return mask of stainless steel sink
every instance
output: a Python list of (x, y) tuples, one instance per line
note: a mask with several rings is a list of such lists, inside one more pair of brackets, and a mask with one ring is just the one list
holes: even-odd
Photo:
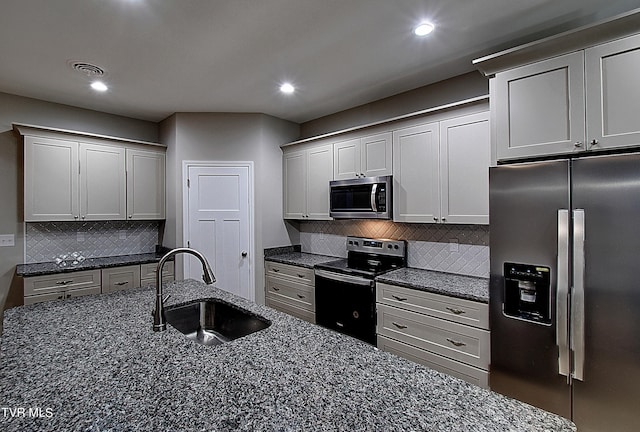
[(271, 322), (246, 310), (219, 299), (213, 300), (200, 300), (177, 306), (169, 306), (165, 308), (166, 322), (189, 338), (201, 344), (209, 346), (221, 344), (264, 329), (270, 326)]

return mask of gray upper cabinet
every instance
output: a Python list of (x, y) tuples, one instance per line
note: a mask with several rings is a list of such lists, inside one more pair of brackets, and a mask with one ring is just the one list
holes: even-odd
[(390, 131), (382, 133), (335, 143), (333, 147), (334, 157), (334, 172), (333, 176), (335, 180), (339, 180), (363, 177), (392, 175), (392, 135)]
[(284, 187), (283, 208), (283, 218), (288, 219), (321, 220), (330, 220), (329, 211), (329, 183), (333, 176), (333, 148), (331, 144), (325, 144), (301, 150), (285, 151), (283, 158), (283, 183)]
[(163, 148), (129, 143), (121, 143), (114, 140), (90, 138), (86, 141), (67, 139), (69, 133), (63, 134), (38, 130), (44, 136), (23, 134), (31, 126), (15, 126), (24, 136), (24, 218), (26, 222), (41, 221), (114, 220), (135, 219), (165, 219), (165, 154)]
[(127, 209), (127, 219), (136, 220), (165, 219), (165, 151), (159, 151), (126, 149)]
[(589, 149), (596, 150), (640, 145), (640, 123), (639, 119), (640, 107), (640, 34), (593, 47), (585, 50), (586, 93), (587, 97), (587, 141)]
[(503, 160), (640, 146), (640, 124), (637, 120), (640, 104), (640, 35), (632, 35), (577, 51), (496, 73), (490, 84), (495, 121), (495, 139), (497, 160)]
[(584, 56), (582, 52), (576, 52), (536, 63), (520, 67), (496, 74), (492, 87), (492, 104), (495, 104), (496, 128), (496, 150), (498, 160), (545, 155), (568, 153), (584, 150), (584, 112), (585, 108), (584, 95)]

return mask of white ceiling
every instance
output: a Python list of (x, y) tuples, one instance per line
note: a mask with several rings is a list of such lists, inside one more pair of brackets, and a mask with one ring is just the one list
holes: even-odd
[[(158, 122), (174, 112), (261, 112), (299, 123), (474, 70), (471, 59), (639, 7), (636, 0), (89, 0), (4, 0), (0, 1), (0, 91), (60, 103)], [(111, 88), (101, 95), (89, 89), (89, 77), (69, 67), (70, 59), (93, 63), (108, 71), (104, 80)], [(413, 36), (412, 29), (421, 19), (429, 19), (437, 25), (435, 32), (423, 39)], [(283, 95), (277, 90), (282, 81), (290, 81), (299, 89), (292, 95)]]

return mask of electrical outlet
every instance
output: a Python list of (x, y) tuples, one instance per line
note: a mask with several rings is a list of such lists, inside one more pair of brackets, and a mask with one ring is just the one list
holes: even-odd
[(119, 239), (122, 240), (126, 240), (127, 236), (127, 231), (125, 230), (119, 230)]
[(76, 238), (77, 242), (84, 242), (85, 240), (85, 232), (79, 231), (78, 230)]
[(13, 234), (6, 234), (4, 235), (0, 235), (0, 247), (11, 247), (15, 246), (15, 235)]
[(449, 251), (453, 253), (455, 253), (459, 252), (459, 246), (458, 239), (450, 239), (449, 242)]

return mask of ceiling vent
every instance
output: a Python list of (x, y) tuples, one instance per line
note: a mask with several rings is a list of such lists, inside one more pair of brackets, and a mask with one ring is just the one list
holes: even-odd
[(100, 77), (106, 74), (105, 70), (100, 67), (96, 65), (85, 62), (75, 61), (69, 61), (68, 63), (72, 69), (77, 71), (82, 72), (91, 77)]

